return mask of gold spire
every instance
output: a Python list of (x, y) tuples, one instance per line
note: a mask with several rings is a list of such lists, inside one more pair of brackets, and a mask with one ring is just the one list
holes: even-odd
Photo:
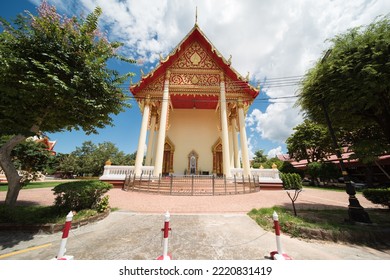
[(198, 19), (197, 6), (196, 7), (195, 20), (195, 26), (199, 25), (198, 24), (197, 19)]

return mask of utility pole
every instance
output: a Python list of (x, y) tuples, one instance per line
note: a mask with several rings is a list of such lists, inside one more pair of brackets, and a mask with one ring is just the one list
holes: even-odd
[[(368, 223), (372, 223), (368, 214), (360, 204), (356, 196), (356, 192), (355, 188), (351, 183), (350, 178), (346, 169), (338, 143), (335, 134), (327, 109), (324, 98), (322, 95), (321, 105), (324, 113), (325, 118), (332, 141), (332, 142), (336, 155), (338, 158), (340, 166), (346, 187), (346, 191), (349, 196), (349, 200), (348, 211), (350, 221), (357, 222)], [(331, 49), (329, 49), (324, 56), (321, 61), (322, 64), (329, 56), (331, 52)]]

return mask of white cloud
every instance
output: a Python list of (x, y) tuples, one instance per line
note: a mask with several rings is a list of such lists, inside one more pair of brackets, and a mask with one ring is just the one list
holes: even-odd
[[(213, 44), (226, 58), (232, 55), (232, 66), (244, 76), (249, 71), (253, 80), (261, 81), (265, 78), (277, 78), (303, 75), (318, 60), (330, 44), (326, 40), (353, 27), (370, 23), (379, 15), (390, 12), (390, 1), (386, 0), (371, 1), (367, 0), (346, 1), (342, 0), (326, 1), (293, 0), (289, 1), (226, 0), (222, 1), (188, 0), (76, 0), (68, 1), (48, 0), (69, 13), (77, 14), (81, 11), (85, 13), (92, 11), (97, 6), (103, 7), (103, 15), (101, 25), (107, 28), (110, 40), (118, 40), (125, 43), (124, 52), (136, 59), (142, 59), (147, 62), (152, 63), (157, 61), (160, 53), (167, 55), (184, 37), (195, 24), (195, 8), (198, 7), (198, 24)], [(281, 143), (289, 136), (293, 129), (302, 119), (297, 108), (293, 107), (292, 99), (277, 99), (265, 109), (254, 103), (247, 118), (251, 140), (262, 138)], [(296, 94), (297, 86), (271, 87), (266, 90), (267, 97), (277, 98)]]
[(282, 154), (282, 148), (283, 147), (279, 146), (276, 148), (272, 149), (267, 153), (267, 157), (269, 158), (273, 158), (280, 154)]
[[(297, 109), (289, 107), (292, 104), (281, 103), (276, 104), (270, 104), (264, 113), (258, 109), (254, 109), (248, 116), (246, 122), (247, 126), (255, 128), (255, 132), (259, 133), (262, 138), (276, 142), (282, 143), (292, 132), (292, 128), (294, 127), (302, 121), (302, 117), (298, 113)], [(251, 135), (253, 136), (253, 132)]]

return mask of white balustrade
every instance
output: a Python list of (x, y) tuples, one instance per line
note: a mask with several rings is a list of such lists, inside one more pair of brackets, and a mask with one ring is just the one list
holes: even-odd
[[(281, 182), (279, 175), (279, 170), (277, 169), (255, 169), (251, 168), (250, 171), (251, 176), (253, 176), (258, 177), (260, 182)], [(232, 168), (231, 171), (232, 176), (241, 177), (243, 176), (244, 172), (242, 168)]]
[[(132, 176), (134, 176), (135, 168), (134, 166), (123, 166), (109, 165), (105, 165), (103, 175), (98, 179), (103, 180), (125, 180), (125, 179), (127, 175)], [(141, 168), (142, 176), (146, 176), (153, 175), (154, 167), (155, 166), (144, 166)]]

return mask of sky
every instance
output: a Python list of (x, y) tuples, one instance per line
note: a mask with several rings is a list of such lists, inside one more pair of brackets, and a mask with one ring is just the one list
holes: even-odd
[[(329, 39), (352, 28), (369, 24), (377, 17), (390, 12), (390, 1), (386, 0), (327, 0), (310, 1), (306, 0), (222, 0), (216, 1), (196, 0), (47, 0), (48, 3), (55, 6), (60, 14), (85, 16), (99, 5), (103, 11), (99, 25), (100, 29), (105, 31), (110, 41), (119, 41), (125, 44), (119, 51), (123, 54), (138, 61), (135, 65), (114, 62), (108, 65), (122, 73), (135, 72), (134, 83), (139, 80), (141, 67), (146, 74), (155, 67), (161, 53), (164, 58), (169, 54), (194, 26), (196, 11), (198, 25), (220, 53), (227, 59), (232, 54), (232, 67), (245, 77), (249, 71), (251, 84), (255, 86), (260, 82), (261, 92), (248, 111), (246, 121), (249, 150), (251, 155), (256, 151), (262, 149), (270, 158), (280, 153), (287, 153), (285, 141), (293, 132), (293, 128), (302, 122), (303, 118), (300, 108), (295, 106), (296, 96), (299, 92), (299, 82), (307, 71), (319, 60), (330, 46)], [(114, 126), (100, 129), (98, 134), (87, 135), (82, 131), (63, 132), (48, 134), (49, 138), (58, 141), (54, 149), (59, 153), (71, 153), (85, 141), (91, 141), (97, 144), (108, 141), (113, 142), (118, 148), (126, 153), (133, 153), (137, 149), (141, 117), (140, 111), (136, 103), (130, 101), (133, 107), (114, 117)], [(41, 0), (16, 0), (0, 2), (0, 16), (10, 20), (27, 9), (34, 14)], [(130, 81), (122, 87), (128, 89)]]

